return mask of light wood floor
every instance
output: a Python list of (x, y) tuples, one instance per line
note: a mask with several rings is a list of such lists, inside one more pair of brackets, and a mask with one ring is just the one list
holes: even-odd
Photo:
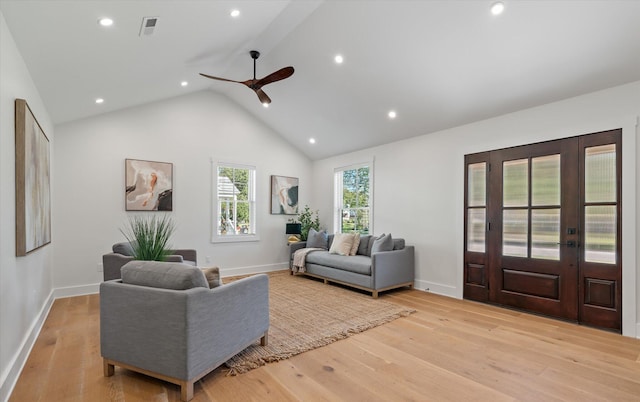
[[(194, 401), (554, 401), (640, 401), (640, 341), (615, 334), (505, 309), (443, 297), (415, 290), (403, 290), (384, 294), (380, 298), (417, 309), (416, 313), (327, 346), (230, 378), (219, 368), (196, 383)], [(114, 377), (104, 378), (99, 347), (99, 303), (98, 294), (56, 300), (9, 401), (179, 401), (180, 393), (177, 386), (118, 368)]]

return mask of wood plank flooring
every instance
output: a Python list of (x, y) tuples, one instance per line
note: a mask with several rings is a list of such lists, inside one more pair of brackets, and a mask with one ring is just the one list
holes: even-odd
[[(225, 376), (224, 368), (219, 368), (195, 384), (194, 401), (537, 401), (640, 401), (640, 340), (560, 321), (468, 301), (453, 299), (415, 290), (399, 290), (382, 294), (380, 298), (416, 309), (416, 313), (324, 347), (233, 377)], [(99, 340), (99, 295), (91, 295), (56, 300), (9, 401), (180, 401), (180, 392), (178, 386), (118, 368), (113, 377), (103, 377)]]

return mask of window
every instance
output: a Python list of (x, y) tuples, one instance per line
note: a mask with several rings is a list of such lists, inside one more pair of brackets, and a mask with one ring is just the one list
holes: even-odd
[(342, 168), (335, 169), (335, 202), (334, 225), (336, 232), (342, 233), (349, 232), (357, 232), (363, 234), (367, 234), (372, 233), (371, 218), (372, 205), (370, 196), (371, 192), (372, 175), (371, 162)]
[(247, 241), (258, 240), (256, 229), (255, 182), (256, 170), (254, 166), (239, 165), (224, 163), (218, 163), (215, 167), (215, 176), (216, 190), (212, 242), (239, 241)]

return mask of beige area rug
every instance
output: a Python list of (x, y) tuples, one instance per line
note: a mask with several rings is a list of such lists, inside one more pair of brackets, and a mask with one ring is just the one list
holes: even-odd
[(309, 350), (324, 346), (352, 335), (408, 315), (416, 311), (351, 290), (332, 285), (328, 285), (310, 278), (296, 275), (292, 276), (288, 271), (269, 273), (270, 285), (270, 324), (268, 345), (263, 347), (256, 343), (224, 363), (230, 368), (229, 375), (241, 374), (271, 362), (280, 361)]

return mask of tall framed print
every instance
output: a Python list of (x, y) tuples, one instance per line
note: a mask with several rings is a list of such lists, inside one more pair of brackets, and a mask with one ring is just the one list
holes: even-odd
[(298, 212), (298, 178), (272, 175), (271, 178), (271, 214), (275, 214), (296, 215)]
[(50, 181), (50, 145), (49, 140), (24, 99), (15, 99), (15, 133), (16, 215), (16, 256), (24, 256), (28, 253), (46, 245), (51, 242), (51, 204)]

